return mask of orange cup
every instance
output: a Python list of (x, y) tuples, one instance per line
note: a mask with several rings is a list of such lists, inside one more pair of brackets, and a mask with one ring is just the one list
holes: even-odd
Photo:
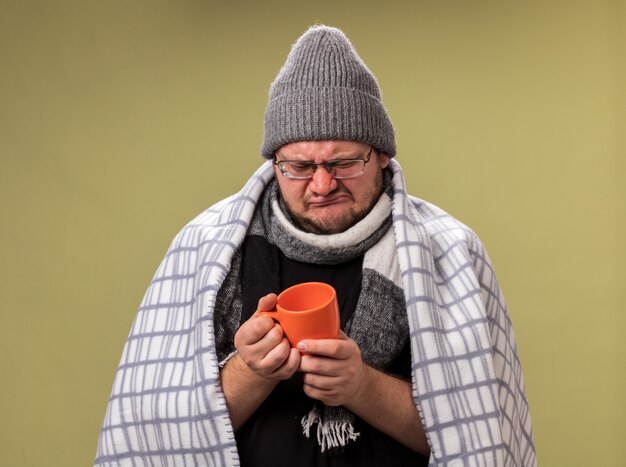
[(318, 282), (306, 282), (289, 287), (279, 294), (275, 310), (259, 312), (259, 316), (267, 316), (279, 323), (292, 347), (296, 347), (301, 340), (308, 339), (318, 339), (339, 338), (340, 324), (338, 304), (335, 289), (329, 284)]

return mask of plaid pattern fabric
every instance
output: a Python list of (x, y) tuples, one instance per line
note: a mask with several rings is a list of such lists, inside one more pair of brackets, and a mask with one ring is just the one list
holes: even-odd
[(431, 204), (407, 195), (403, 176), (397, 162), (394, 166), (394, 187), (393, 222), (409, 320), (413, 375), (413, 395), (424, 425), (431, 450), (430, 466), (536, 466), (536, 460), (529, 411), (513, 331), (504, 300), (488, 257), (478, 237), (466, 226)]
[[(527, 401), (512, 328), (501, 293), (487, 255), (473, 232), (438, 208), (407, 195), (401, 168), (395, 160), (390, 162), (394, 177), (393, 223), (409, 321), (413, 367), (413, 394), (432, 450), (430, 466), (536, 466)], [(230, 266), (231, 259), (244, 238), (261, 192), (274, 175), (269, 161), (261, 166), (239, 193), (214, 205), (184, 227), (174, 240), (146, 292), (124, 348), (100, 434), (94, 466), (239, 466), (234, 435), (220, 384), (214, 338), (213, 311), (217, 293)]]

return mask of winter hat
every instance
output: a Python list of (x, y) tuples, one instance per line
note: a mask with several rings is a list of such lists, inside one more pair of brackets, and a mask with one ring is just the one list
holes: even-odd
[(293, 46), (284, 65), (271, 86), (264, 121), (264, 141), (260, 152), (264, 158), (271, 159), (280, 147), (291, 142), (307, 140), (348, 140), (366, 143), (393, 157), (396, 153), (394, 129), (381, 100), (381, 93), (376, 79), (359, 56), (343, 32), (333, 27), (320, 25), (312, 27), (303, 34)]

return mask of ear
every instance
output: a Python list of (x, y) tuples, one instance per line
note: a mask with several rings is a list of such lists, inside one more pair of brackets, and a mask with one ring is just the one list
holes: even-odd
[(379, 153), (378, 154), (378, 164), (381, 169), (383, 169), (387, 167), (389, 163), (389, 156), (385, 153), (381, 152)]

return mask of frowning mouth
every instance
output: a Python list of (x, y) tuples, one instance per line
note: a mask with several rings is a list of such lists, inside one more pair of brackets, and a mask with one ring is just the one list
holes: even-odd
[(342, 194), (328, 197), (319, 197), (309, 201), (309, 206), (315, 208), (319, 208), (333, 205), (342, 203), (350, 199), (348, 195)]

